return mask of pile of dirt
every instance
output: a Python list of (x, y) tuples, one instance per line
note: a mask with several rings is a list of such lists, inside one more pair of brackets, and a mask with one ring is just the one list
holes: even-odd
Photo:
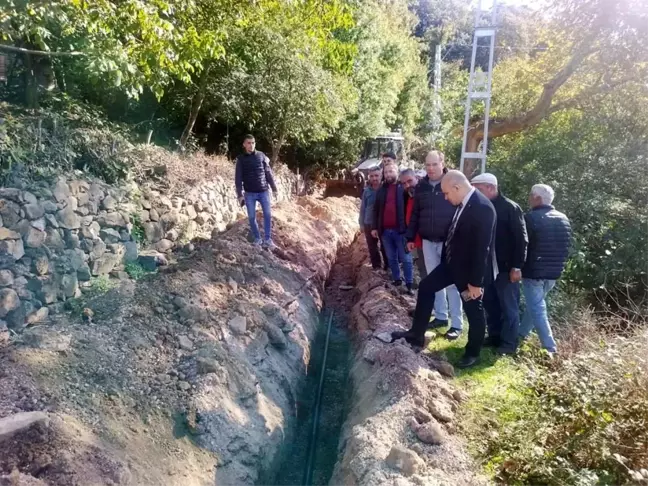
[(357, 231), (357, 201), (350, 198), (325, 200), (308, 197), (278, 206), (273, 213), (277, 252), (260, 251), (247, 242), (247, 225), (242, 221), (214, 240), (197, 242), (192, 254), (175, 254), (176, 259), (161, 275), (151, 275), (135, 282), (126, 281), (108, 293), (76, 303), (74, 315), (56, 315), (51, 324), (27, 329), (25, 333), (0, 346), (0, 420), (24, 412), (45, 412), (47, 418), (3, 436), (0, 422), (0, 484), (95, 485), (161, 485), (254, 484), (260, 471), (271, 466), (280, 443), (290, 439), (295, 407), (295, 390), (306, 371), (323, 297), (323, 285), (340, 247), (350, 245)]
[(483, 485), (488, 481), (474, 473), (477, 469), (468, 456), (461, 438), (456, 435), (455, 412), (464, 397), (447, 380), (455, 374), (452, 366), (438, 357), (423, 353), (416, 353), (404, 340), (388, 345), (375, 337), (380, 334), (408, 328), (411, 321), (408, 312), (415, 304), (414, 299), (395, 290), (370, 268), (364, 243), (357, 241), (353, 248), (356, 282), (356, 298), (351, 317), (357, 341), (357, 358), (351, 372), (353, 383), (352, 407), (347, 418), (339, 449), (343, 451), (332, 478), (331, 484), (372, 486), (395, 485)]

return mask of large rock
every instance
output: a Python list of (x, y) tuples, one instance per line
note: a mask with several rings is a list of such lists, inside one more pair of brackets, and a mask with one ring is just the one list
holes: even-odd
[(27, 430), (37, 424), (42, 424), (48, 422), (48, 416), (46, 413), (39, 411), (34, 411), (30, 412), (24, 412), (16, 413), (0, 419), (0, 443), (8, 440), (19, 433)]
[(0, 198), (4, 198), (20, 203), (23, 199), (22, 197), (23, 195), (20, 189), (14, 188), (6, 188), (2, 187), (4, 188), (0, 188)]
[(103, 241), (108, 244), (116, 243), (120, 241), (121, 239), (120, 233), (116, 230), (112, 228), (105, 228), (100, 230), (100, 236)]
[(53, 228), (47, 228), (46, 232), (46, 236), (45, 245), (52, 250), (62, 250), (66, 247), (62, 237), (59, 229)]
[(31, 225), (32, 227), (42, 231), (45, 231), (47, 226), (46, 220), (44, 217), (31, 221)]
[(37, 309), (30, 313), (26, 317), (26, 324), (29, 325), (46, 322), (49, 315), (49, 311), (48, 307), (42, 307)]
[(173, 249), (174, 245), (173, 241), (166, 239), (162, 239), (156, 243), (154, 248), (158, 251), (163, 253), (167, 251)]
[(0, 216), (2, 219), (4, 226), (12, 228), (21, 221), (20, 210), (21, 212), (20, 206), (16, 203), (8, 199), (0, 199)]
[(421, 425), (416, 425), (413, 420), (412, 424), (412, 428), (416, 436), (424, 443), (434, 445), (441, 445), (445, 440), (445, 435), (441, 426), (436, 422), (432, 421)]
[(158, 222), (150, 222), (144, 224), (144, 229), (145, 233), (146, 241), (151, 244), (156, 243), (162, 239), (164, 235), (164, 231), (162, 225)]
[(280, 328), (274, 324), (270, 322), (266, 322), (264, 326), (269, 339), (270, 344), (271, 344), (278, 349), (282, 349), (286, 348), (287, 344), (287, 340), (284, 334)]
[(62, 209), (57, 212), (57, 219), (61, 227), (68, 229), (76, 229), (80, 228), (81, 224), (81, 220), (79, 215), (69, 206), (63, 209)]
[(101, 227), (97, 221), (93, 221), (88, 225), (83, 225), (80, 230), (82, 238), (89, 239), (94, 239), (100, 236)]
[(247, 328), (247, 319), (243, 316), (238, 315), (229, 320), (229, 326), (232, 332), (237, 335), (245, 335)]
[(55, 199), (58, 203), (62, 203), (67, 201), (71, 194), (70, 190), (67, 183), (64, 178), (59, 178), (56, 183), (54, 187), (52, 192)]
[(74, 297), (79, 289), (78, 282), (77, 273), (69, 273), (71, 274), (66, 274), (61, 277), (61, 288), (63, 295), (67, 298)]
[(47, 200), (42, 203), (42, 206), (46, 214), (51, 214), (55, 213), (59, 210), (58, 209), (57, 205), (52, 201)]
[(101, 204), (102, 209), (103, 209), (107, 211), (114, 211), (117, 205), (116, 201), (112, 196), (108, 195), (103, 200)]
[(105, 253), (104, 255), (97, 259), (93, 261), (91, 265), (91, 269), (92, 275), (97, 276), (102, 275), (106, 275), (113, 271), (116, 266), (121, 263), (122, 256), (117, 254), (109, 253)]
[(33, 278), (27, 282), (27, 289), (36, 294), (37, 299), (44, 304), (51, 304), (57, 301), (58, 295), (58, 289), (53, 279), (47, 276), (42, 276), (40, 277)]
[(87, 194), (90, 189), (90, 185), (87, 181), (79, 179), (69, 181), (68, 186), (72, 195), (77, 197), (80, 195)]
[(125, 250), (123, 259), (125, 263), (132, 263), (138, 261), (138, 247), (136, 241), (127, 241), (123, 243), (123, 245)]
[(187, 216), (190, 220), (194, 220), (196, 218), (197, 214), (197, 213), (193, 205), (188, 205), (185, 207), (185, 211), (187, 215)]
[(33, 227), (29, 227), (26, 233), (23, 238), (25, 245), (30, 248), (40, 248), (45, 242), (47, 236), (46, 232)]
[(78, 230), (64, 230), (64, 236), (65, 244), (67, 249), (80, 249), (80, 239), (78, 235)]
[(8, 288), (0, 289), (0, 318), (5, 318), (8, 314), (16, 309), (20, 306), (20, 300), (17, 293), (12, 289)]
[(101, 239), (97, 238), (97, 239), (92, 240), (92, 249), (90, 252), (90, 258), (94, 260), (101, 258), (105, 254), (107, 246)]
[(45, 253), (37, 256), (32, 259), (31, 269), (35, 274), (40, 276), (45, 275), (49, 273), (49, 260)]
[(24, 247), (22, 239), (12, 240), (6, 239), (8, 240), (0, 240), (0, 254), (3, 253), (10, 255), (16, 261), (21, 259), (25, 255)]
[(425, 463), (421, 457), (415, 452), (402, 446), (397, 445), (392, 447), (390, 452), (386, 459), (387, 465), (399, 471), (406, 476), (412, 476), (421, 470), (425, 467)]
[(127, 226), (128, 222), (124, 215), (118, 212), (109, 212), (107, 213), (101, 213), (97, 218), (97, 220), (102, 227), (120, 228), (124, 228)]
[(43, 217), (45, 213), (44, 209), (41, 204), (28, 204), (23, 207), (25, 212), (25, 216), (30, 220), (35, 220)]
[(14, 282), (14, 278), (13, 274), (10, 270), (6, 269), (2, 269), (4, 270), (0, 270), (0, 287), (8, 287), (12, 286)]
[(92, 276), (92, 274), (90, 268), (88, 264), (84, 262), (82, 266), (77, 270), (77, 277), (79, 281), (83, 281), (83, 282), (91, 280)]
[(30, 310), (33, 309), (33, 304), (27, 300), (27, 302), (19, 301), (18, 306), (13, 310), (7, 313), (4, 319), (7, 323), (8, 327), (14, 329), (21, 329), (25, 327), (26, 315), (28, 304)]
[(21, 237), (20, 233), (17, 232), (5, 227), (0, 227), (0, 240), (15, 240), (20, 238)]

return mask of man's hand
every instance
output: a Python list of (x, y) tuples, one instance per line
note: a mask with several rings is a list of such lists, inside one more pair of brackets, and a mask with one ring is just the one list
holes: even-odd
[(372, 230), (371, 233), (372, 237), (376, 239), (378, 239), (378, 231), (376, 230)]
[(241, 206), (243, 206), (245, 203), (245, 199), (242, 195), (241, 197), (238, 197), (238, 201)]
[(516, 283), (521, 281), (522, 275), (521, 270), (517, 268), (512, 268), (509, 273), (509, 278), (511, 283)]
[(415, 243), (413, 242), (408, 242), (407, 244), (407, 248), (409, 252), (410, 252), (414, 251), (415, 247)]
[(473, 300), (478, 299), (482, 296), (484, 290), (480, 287), (475, 287), (469, 284), (466, 292), (469, 299), (469, 300)]

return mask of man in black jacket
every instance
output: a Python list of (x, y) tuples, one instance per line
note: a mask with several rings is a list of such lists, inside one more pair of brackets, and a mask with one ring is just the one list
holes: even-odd
[[(277, 190), (272, 171), (269, 165), (269, 160), (264, 153), (255, 150), (255, 138), (251, 135), (246, 135), (243, 144), (245, 152), (236, 158), (235, 181), (237, 196), (241, 205), (246, 204), (250, 227), (254, 238), (254, 245), (263, 246), (269, 249), (275, 248), (271, 235), (271, 203), (268, 189), (271, 188), (276, 198)], [(256, 205), (258, 201), (261, 205), (264, 221), (264, 239), (262, 242), (256, 218)]]
[[(444, 166), (444, 158), (441, 152), (435, 150), (428, 153), (425, 160), (426, 177), (421, 180), (416, 189), (413, 208), (407, 231), (408, 248), (412, 251), (417, 233), (422, 239), (422, 248), (427, 274), (440, 264), (443, 245), (451, 222), (456, 211), (455, 207), (446, 200), (441, 188), (441, 182), (447, 170)], [(448, 326), (450, 316), (451, 326), (445, 335), (447, 339), (452, 340), (456, 339), (462, 334), (462, 300), (455, 285), (451, 285), (447, 289), (443, 289), (436, 293), (434, 305), (435, 318), (429, 327), (436, 328)]]
[(472, 178), (472, 185), (488, 198), (495, 208), (497, 216), (495, 243), (496, 260), (498, 273), (495, 279), (485, 290), (483, 301), (487, 316), (488, 337), (485, 344), (497, 348), (498, 354), (514, 354), (516, 350), (520, 323), (519, 310), (521, 271), (525, 261), (528, 241), (523, 212), (519, 205), (499, 193), (497, 179), (493, 174), (484, 173)]
[(570, 223), (567, 217), (552, 206), (554, 191), (549, 185), (537, 184), (532, 187), (529, 202), (531, 209), (525, 216), (529, 240), (526, 262), (522, 270), (523, 279), (522, 284), (526, 307), (519, 333), (521, 339), (525, 339), (534, 327), (537, 332), (543, 348), (553, 355), (557, 350), (548, 319), (545, 298), (563, 272), (568, 257), (572, 233)]
[(464, 174), (458, 171), (452, 170), (447, 173), (442, 182), (442, 189), (445, 196), (457, 209), (450, 226), (443, 250), (442, 262), (420, 283), (416, 307), (412, 326), (408, 331), (392, 333), (392, 341), (403, 338), (413, 345), (423, 346), (425, 341), (425, 333), (433, 305), (435, 292), (452, 284), (456, 285), (461, 294), (469, 324), (468, 340), (463, 357), (457, 365), (465, 368), (477, 364), (484, 338), (486, 324), (482, 300), (483, 290), (493, 279), (494, 243), (496, 216), (495, 209), (488, 199), (473, 188)]

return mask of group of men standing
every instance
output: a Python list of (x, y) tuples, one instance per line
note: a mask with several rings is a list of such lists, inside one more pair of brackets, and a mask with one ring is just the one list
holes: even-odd
[[(457, 366), (468, 367), (477, 364), (483, 344), (495, 347), (500, 354), (515, 354), (519, 342), (535, 328), (545, 349), (550, 353), (556, 353), (556, 346), (548, 320), (545, 298), (564, 269), (571, 238), (571, 228), (567, 217), (553, 208), (553, 190), (543, 183), (533, 186), (529, 200), (531, 210), (525, 215), (518, 204), (500, 194), (496, 177), (487, 173), (474, 177), (471, 183), (460, 171), (447, 171), (441, 151), (430, 151), (425, 160), (426, 176), (419, 180), (414, 171), (406, 168), (399, 176), (394, 154), (383, 155), (383, 169), (377, 168), (369, 173), (369, 184), (362, 196), (360, 225), (366, 237), (372, 266), (376, 270), (389, 267), (394, 286), (402, 286), (400, 268), (402, 264), (407, 292), (412, 293), (414, 279), (412, 253), (416, 251), (421, 279), (412, 325), (409, 330), (392, 333), (392, 342), (402, 338), (417, 346), (424, 346), (426, 329), (450, 326), (444, 336), (451, 341), (459, 338), (463, 331), (463, 311), (469, 322), (468, 340), (464, 356)], [(526, 308), (521, 325), (519, 315), (520, 286), (525, 296)], [(429, 321), (434, 309), (434, 320)]]

